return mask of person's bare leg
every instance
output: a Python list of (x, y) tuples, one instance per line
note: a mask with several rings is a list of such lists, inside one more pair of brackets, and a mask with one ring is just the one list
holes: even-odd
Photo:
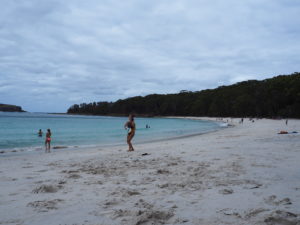
[(131, 151), (130, 144), (130, 136), (128, 134), (127, 139), (127, 143), (129, 148), (128, 151)]
[(49, 153), (50, 153), (50, 142), (47, 142), (45, 143), (46, 151), (44, 152)]
[(130, 151), (134, 151), (131, 141), (129, 144)]
[(132, 145), (131, 140), (133, 139), (134, 135), (133, 133), (132, 136), (131, 134), (129, 138), (130, 150), (133, 151), (134, 151), (134, 149)]

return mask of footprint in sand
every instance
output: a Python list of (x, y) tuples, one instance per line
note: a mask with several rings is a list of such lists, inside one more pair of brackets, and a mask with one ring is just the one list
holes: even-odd
[(267, 225), (296, 225), (300, 224), (300, 215), (285, 211), (277, 210), (267, 216), (264, 221)]
[(256, 216), (261, 213), (268, 211), (269, 211), (269, 209), (259, 208), (255, 209), (252, 209), (247, 212), (244, 217), (248, 219)]
[(56, 192), (64, 186), (61, 185), (42, 185), (36, 188), (31, 192), (35, 193), (54, 193)]
[(226, 209), (223, 209), (216, 212), (223, 213), (225, 215), (230, 216), (234, 216), (240, 218), (241, 218), (241, 215), (233, 209), (228, 208), (224, 208)]
[(81, 176), (77, 174), (71, 174), (67, 177), (73, 179), (77, 179), (81, 178)]
[(266, 203), (272, 205), (291, 205), (292, 203), (290, 199), (289, 198), (285, 198), (281, 200), (277, 200), (277, 196), (276, 195), (272, 195), (267, 198), (265, 200)]
[(104, 208), (109, 208), (113, 206), (117, 205), (121, 202), (114, 198), (113, 199), (105, 201), (104, 206)]
[(114, 211), (113, 215), (113, 219), (122, 218), (122, 221), (127, 222), (126, 224), (133, 224), (137, 225), (148, 224), (165, 224), (170, 218), (174, 216), (174, 209), (164, 210), (165, 211), (157, 209), (153, 206), (154, 205), (148, 203), (142, 199), (141, 199), (130, 209), (132, 210), (127, 210), (119, 209)]
[(220, 192), (218, 193), (225, 195), (232, 194), (234, 191), (231, 189), (223, 189), (218, 191)]
[(50, 201), (45, 200), (41, 201), (37, 201), (31, 202), (27, 204), (28, 207), (32, 207), (39, 212), (48, 212), (46, 211), (57, 209), (57, 203), (65, 201), (61, 199), (55, 199), (53, 200), (48, 200)]

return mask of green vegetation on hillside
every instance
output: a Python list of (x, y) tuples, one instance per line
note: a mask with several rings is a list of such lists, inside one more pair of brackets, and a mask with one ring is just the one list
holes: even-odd
[(300, 73), (294, 73), (290, 75), (281, 75), (273, 78), (260, 81), (252, 80), (241, 82), (227, 86), (222, 86), (215, 89), (211, 89), (194, 92), (182, 91), (176, 94), (153, 94), (143, 97), (139, 96), (113, 102), (99, 102), (77, 104), (70, 107), (67, 112), (75, 114), (110, 115), (127, 115), (130, 113), (134, 113), (138, 115), (149, 116), (203, 116), (226, 117), (287, 117), (300, 118)]

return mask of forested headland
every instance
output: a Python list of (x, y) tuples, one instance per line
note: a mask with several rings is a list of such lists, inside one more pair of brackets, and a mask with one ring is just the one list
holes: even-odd
[(0, 102), (0, 111), (7, 112), (25, 112), (22, 108), (22, 107), (14, 105), (5, 104), (1, 104)]
[(120, 100), (113, 102), (107, 102), (105, 101), (99, 102), (75, 104), (68, 109), (67, 113), (72, 114), (109, 115), (128, 115), (130, 112), (140, 116), (201, 116), (224, 117), (268, 117), (270, 118), (279, 117), (300, 118), (300, 73), (297, 72), (290, 75), (281, 75), (260, 81), (254, 80), (250, 80), (227, 86), (221, 86), (215, 89), (209, 89), (195, 92), (185, 91), (174, 94), (153, 94), (142, 97), (138, 96)]

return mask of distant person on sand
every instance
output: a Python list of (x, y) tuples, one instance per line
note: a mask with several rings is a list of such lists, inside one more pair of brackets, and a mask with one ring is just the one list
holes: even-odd
[(124, 128), (127, 129), (128, 129), (127, 139), (127, 143), (129, 147), (129, 150), (127, 151), (134, 151), (134, 149), (132, 145), (131, 141), (133, 138), (135, 134), (136, 126), (134, 120), (134, 116), (131, 114), (130, 113), (128, 121), (125, 123)]
[(39, 137), (42, 137), (43, 133), (41, 129), (39, 129), (38, 134)]
[(286, 119), (286, 125), (288, 125), (288, 119)]
[(51, 130), (49, 129), (47, 129), (46, 137), (45, 141), (45, 145), (46, 149), (45, 150), (46, 154), (48, 151), (50, 154), (50, 150), (51, 136)]

